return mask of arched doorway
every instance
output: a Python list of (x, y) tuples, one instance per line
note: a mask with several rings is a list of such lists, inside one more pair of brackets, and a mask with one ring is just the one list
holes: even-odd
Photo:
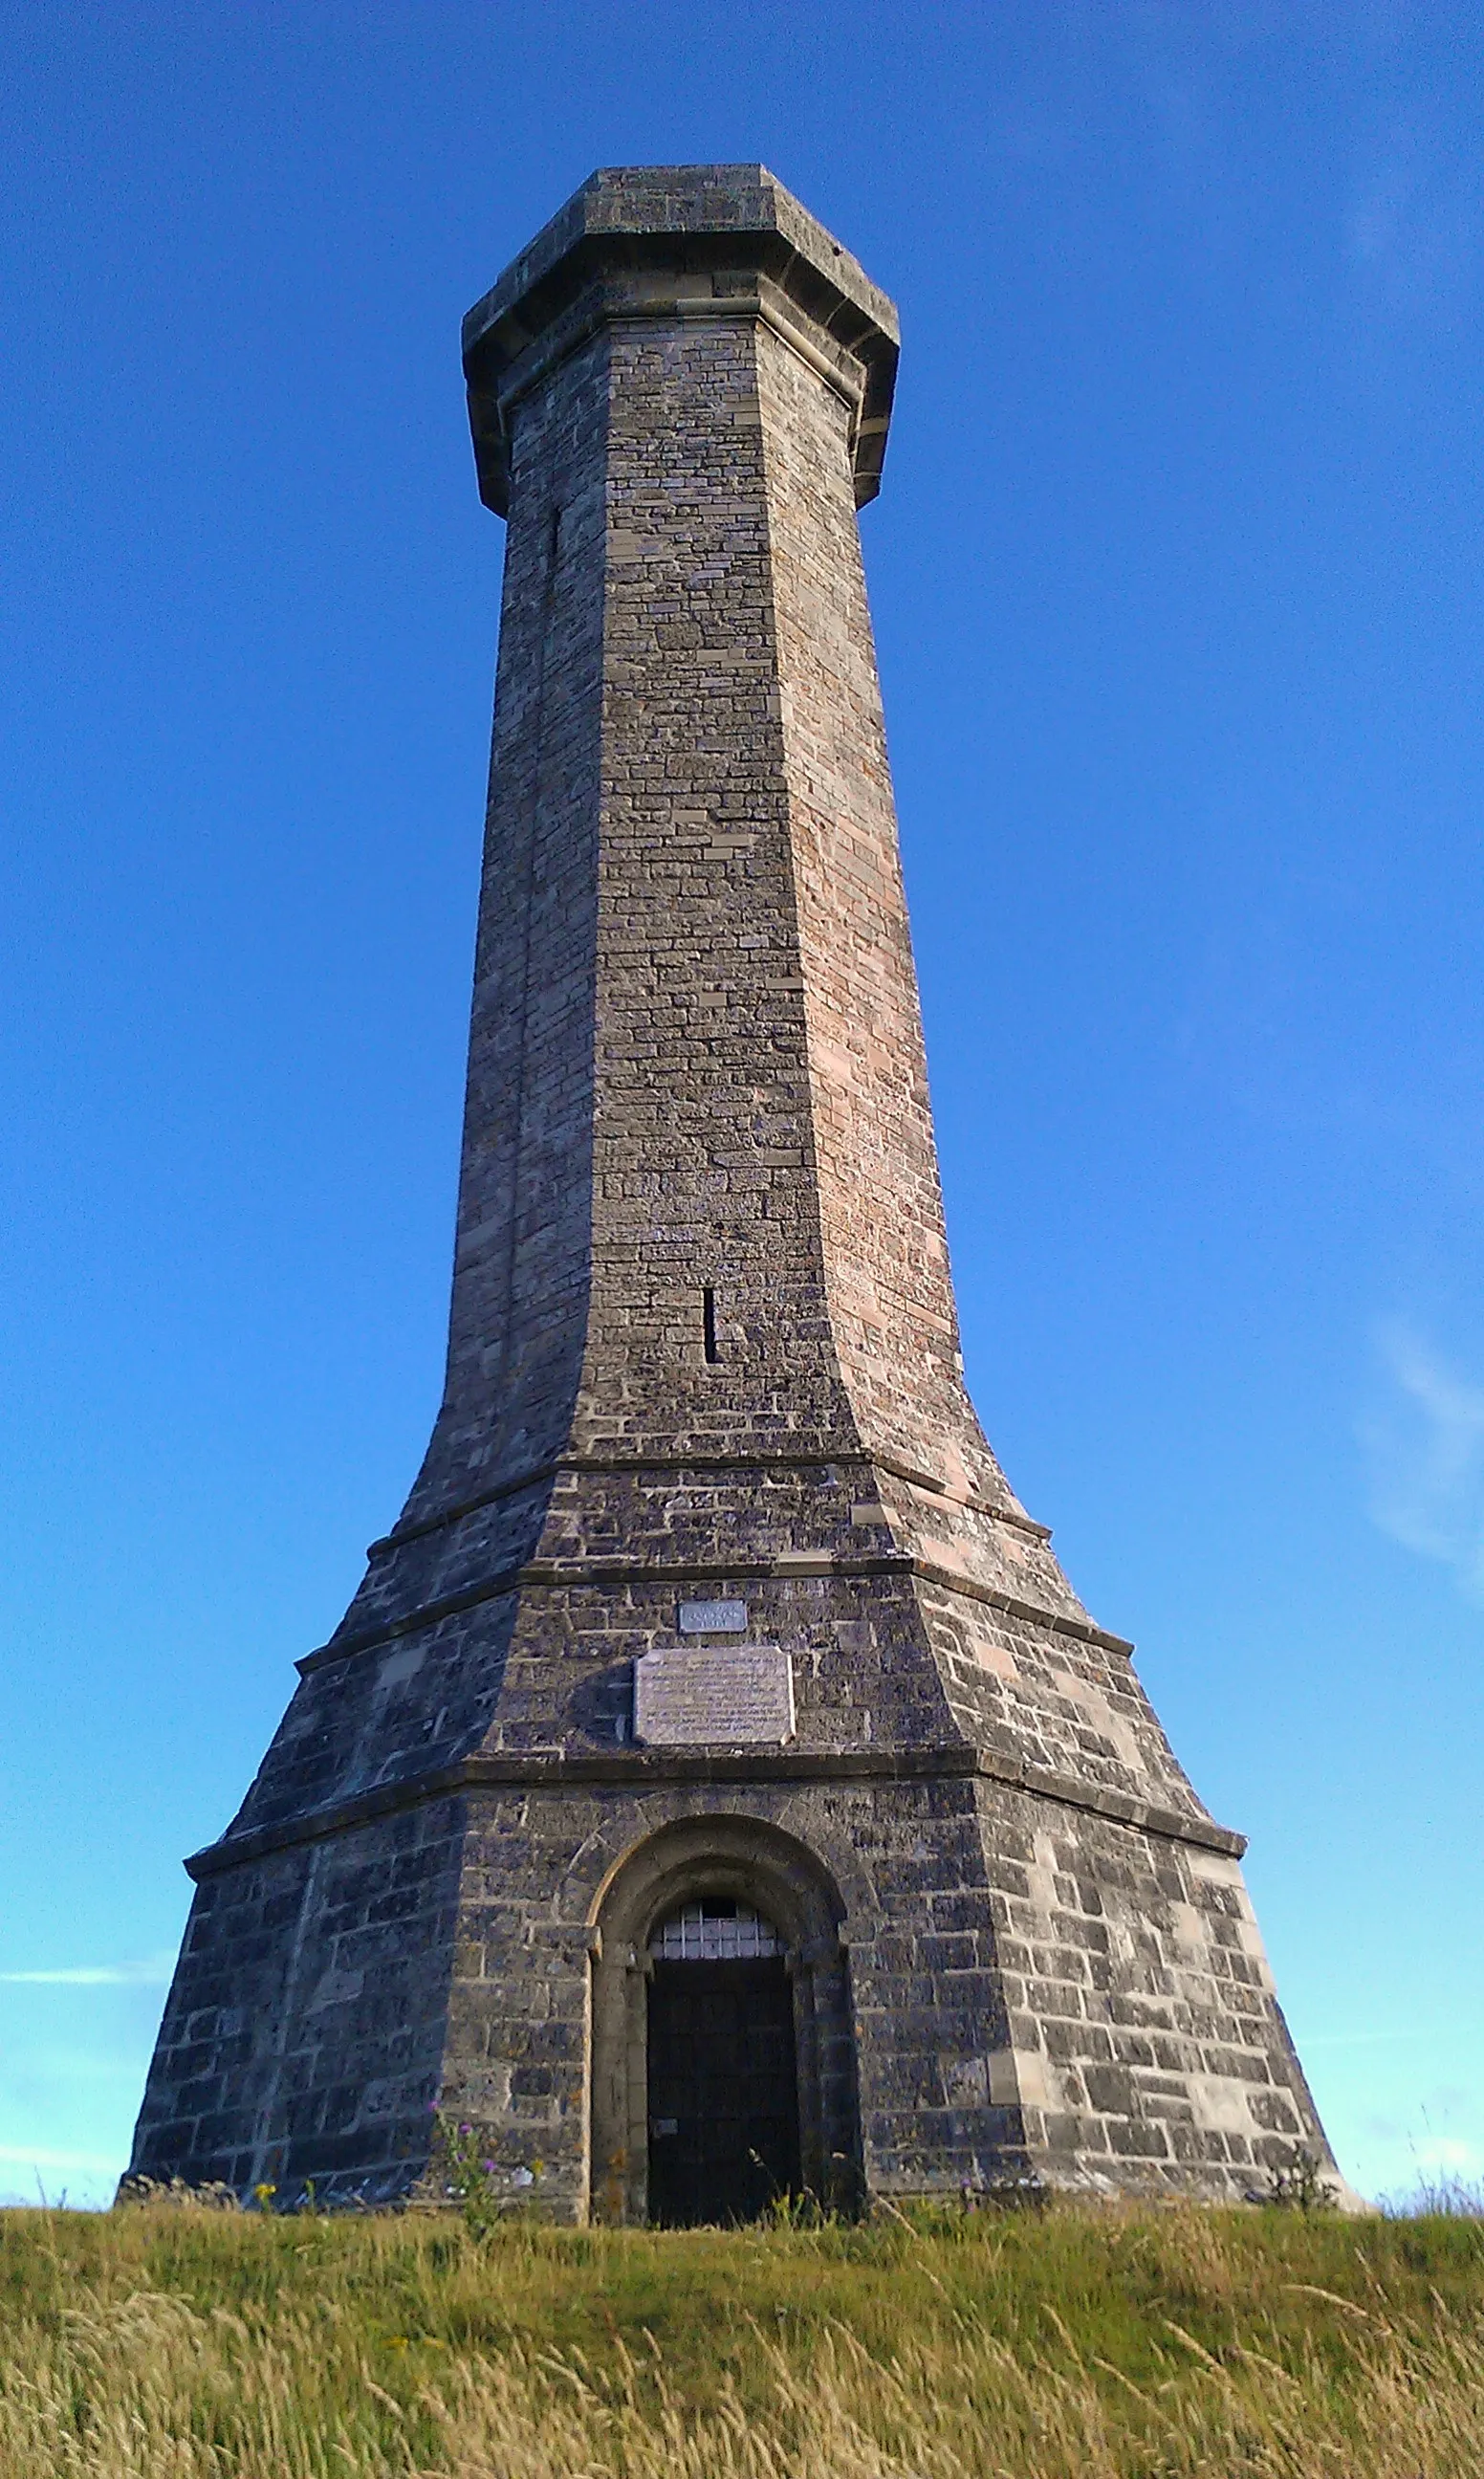
[(776, 2199), (796, 2192), (800, 2183), (799, 2109), (793, 1992), (786, 1967), (786, 1943), (769, 1919), (736, 1898), (714, 1894), (677, 1904), (651, 1934), (648, 2007), (649, 2218), (657, 2226), (678, 2227), (754, 2219)]
[(677, 1819), (637, 1843), (611, 1870), (589, 1914), (592, 1963), (590, 2210), (601, 2222), (682, 2224), (751, 2216), (780, 2193), (802, 2190), (835, 2210), (854, 2210), (861, 2194), (854, 2028), (847, 1957), (840, 1933), (845, 1905), (828, 1870), (794, 1837), (759, 1819), (730, 1812)]

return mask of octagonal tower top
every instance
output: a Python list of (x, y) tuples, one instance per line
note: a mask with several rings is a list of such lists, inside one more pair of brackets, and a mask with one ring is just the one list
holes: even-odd
[(595, 171), (507, 268), (463, 321), (463, 350), (481, 498), (499, 515), (506, 512), (509, 486), (506, 412), (509, 402), (550, 359), (574, 348), (596, 323), (615, 318), (758, 315), (777, 326), (850, 400), (857, 505), (878, 493), (897, 364), (900, 332), (894, 304), (870, 282), (860, 266), (766, 168), (756, 164), (604, 168)]

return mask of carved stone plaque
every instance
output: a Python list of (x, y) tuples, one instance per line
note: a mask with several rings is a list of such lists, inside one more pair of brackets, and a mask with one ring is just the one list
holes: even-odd
[(652, 1746), (781, 1745), (794, 1735), (795, 1718), (791, 1657), (773, 1647), (740, 1646), (728, 1648), (660, 1649), (642, 1656), (635, 1663), (634, 1726), (636, 1738)]
[(678, 1626), (680, 1632), (690, 1634), (745, 1632), (748, 1624), (748, 1604), (739, 1598), (681, 1601), (678, 1606)]

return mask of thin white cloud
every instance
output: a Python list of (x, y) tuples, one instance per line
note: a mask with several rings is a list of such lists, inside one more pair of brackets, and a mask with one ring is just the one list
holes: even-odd
[(1434, 2039), (1436, 2035), (1428, 2030), (1410, 2029), (1405, 2030), (1350, 2032), (1307, 2035), (1302, 2042), (1303, 2053), (1319, 2048), (1348, 2049), (1353, 2047)]
[(108, 1965), (0, 1972), (0, 1983), (83, 1987), (158, 1985), (169, 1982), (174, 1956), (162, 1955), (146, 1958)]
[(0, 2144), (0, 2162), (18, 2165), (33, 2170), (64, 2170), (116, 2178), (122, 2169), (118, 2159), (92, 2154), (45, 2148)]
[(1484, 1603), (1484, 1390), (1463, 1375), (1403, 1320), (1391, 1320), (1378, 1329), (1377, 1342), (1386, 1389), (1384, 1401), (1360, 1431), (1369, 1466), (1369, 1513), (1379, 1528), (1405, 1546), (1452, 1569), (1469, 1597)]
[(1394, 116), (1379, 147), (1352, 185), (1345, 220), (1345, 237), (1353, 278), (1394, 311), (1450, 316), (1458, 313), (1475, 285), (1484, 239), (1484, 203), (1471, 130), (1446, 115), (1425, 118)]
[(1446, 2177), (1468, 2178), (1477, 2173), (1484, 2164), (1484, 2151), (1478, 2143), (1464, 2138), (1433, 2134), (1430, 2131), (1409, 2142), (1418, 2169), (1423, 2173), (1441, 2173)]

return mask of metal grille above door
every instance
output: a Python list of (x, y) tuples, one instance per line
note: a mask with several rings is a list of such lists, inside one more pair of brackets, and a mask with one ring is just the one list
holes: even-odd
[(784, 1948), (771, 1923), (746, 1905), (721, 1897), (685, 1904), (670, 1913), (652, 1935), (650, 1950), (656, 1961), (754, 1959), (781, 1955)]

